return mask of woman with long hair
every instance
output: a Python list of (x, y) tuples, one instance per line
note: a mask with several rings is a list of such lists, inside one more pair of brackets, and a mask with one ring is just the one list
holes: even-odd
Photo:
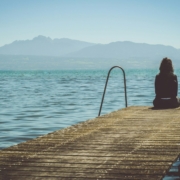
[(177, 77), (174, 73), (174, 71), (171, 59), (170, 59), (166, 57), (161, 61), (160, 68), (159, 67), (160, 73), (156, 75), (155, 82), (155, 90), (156, 96), (153, 102), (155, 108), (175, 108), (179, 106), (180, 105), (180, 101), (178, 97), (177, 98), (178, 90), (178, 82)]

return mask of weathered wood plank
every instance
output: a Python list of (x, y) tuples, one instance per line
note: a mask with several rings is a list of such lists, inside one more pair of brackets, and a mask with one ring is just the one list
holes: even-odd
[(0, 151), (0, 179), (5, 180), (27, 180), (44, 179), (48, 180), (65, 179), (127, 179), (139, 179), (147, 179), (149, 180), (162, 179), (168, 169), (177, 158), (180, 151), (180, 108), (161, 110), (154, 110), (149, 107), (129, 107), (124, 109), (69, 127), (8, 148)]

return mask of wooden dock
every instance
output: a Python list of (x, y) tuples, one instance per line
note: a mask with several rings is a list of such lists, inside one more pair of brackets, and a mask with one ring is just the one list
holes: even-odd
[(0, 180), (48, 180), (71, 179), (82, 179), (86, 180), (93, 179), (98, 179), (143, 180), (158, 180), (162, 179), (172, 164), (178, 157), (180, 150), (180, 108), (160, 110), (155, 110), (150, 107), (137, 107), (130, 107), (90, 120), (78, 124), (17, 145), (4, 149), (0, 151)]

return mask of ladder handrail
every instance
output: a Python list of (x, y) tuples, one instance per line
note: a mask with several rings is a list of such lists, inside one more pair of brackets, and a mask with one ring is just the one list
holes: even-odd
[(123, 68), (119, 66), (113, 66), (109, 71), (107, 76), (106, 83), (105, 85), (103, 94), (100, 107), (98, 116), (100, 116), (103, 102), (104, 100), (105, 93), (106, 91), (107, 85), (109, 78), (110, 73), (112, 69), (117, 68), (121, 69), (123, 73), (124, 81), (124, 85), (125, 99), (125, 105), (127, 108), (127, 98), (126, 85), (126, 81), (125, 72)]

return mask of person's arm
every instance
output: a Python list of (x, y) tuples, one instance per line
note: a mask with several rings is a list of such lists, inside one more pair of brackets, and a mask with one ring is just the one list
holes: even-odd
[(178, 82), (177, 77), (178, 76), (174, 75), (171, 80), (171, 83), (169, 84), (171, 89), (171, 97), (173, 97), (173, 98), (177, 96), (178, 88)]
[(178, 81), (177, 76), (175, 76), (176, 84), (176, 97), (178, 94)]
[(158, 89), (157, 91), (158, 87), (157, 89), (158, 85), (157, 80), (157, 75), (155, 78), (155, 93), (157, 96)]

